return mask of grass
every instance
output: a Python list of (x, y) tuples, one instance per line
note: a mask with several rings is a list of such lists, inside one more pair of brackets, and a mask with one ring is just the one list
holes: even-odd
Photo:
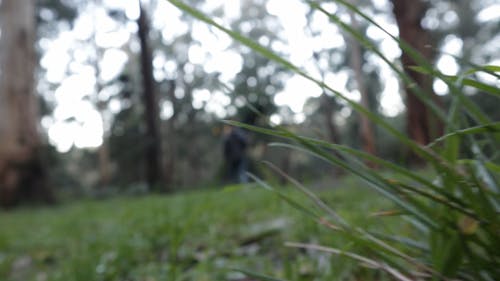
[[(306, 251), (313, 249), (346, 256), (382, 270), (397, 280), (453, 280), (484, 281), (499, 280), (500, 273), (499, 266), (499, 219), (500, 193), (498, 144), (500, 140), (500, 122), (492, 120), (466, 93), (465, 88), (472, 88), (479, 94), (487, 94), (500, 97), (497, 85), (484, 83), (477, 79), (476, 71), (500, 79), (500, 65), (479, 66), (474, 63), (466, 62), (458, 75), (450, 76), (441, 73), (417, 50), (385, 29), (355, 5), (343, 0), (335, 1), (398, 44), (403, 52), (411, 58), (413, 63), (400, 65), (388, 58), (361, 32), (342, 20), (338, 12), (329, 13), (320, 1), (305, 0), (311, 9), (328, 17), (331, 22), (348, 34), (369, 51), (384, 61), (411, 92), (433, 112), (445, 128), (445, 135), (424, 146), (418, 143), (389, 123), (376, 112), (371, 111), (324, 82), (268, 47), (262, 45), (246, 35), (223, 25), (215, 18), (180, 0), (167, 0), (185, 13), (228, 35), (236, 42), (250, 48), (254, 52), (280, 65), (289, 71), (306, 79), (343, 101), (352, 109), (368, 118), (372, 123), (391, 135), (434, 171), (435, 177), (425, 178), (414, 171), (351, 147), (303, 137), (280, 126), (275, 126), (271, 129), (230, 121), (226, 123), (264, 134), (288, 140), (278, 145), (312, 154), (363, 179), (372, 188), (394, 203), (402, 214), (401, 223), (411, 221), (418, 235), (411, 231), (373, 233), (370, 229), (344, 219), (314, 196), (309, 197), (334, 221), (327, 221), (330, 225), (335, 223), (336, 234), (348, 237), (352, 243), (361, 244), (372, 250), (370, 256), (357, 249), (347, 251), (334, 243), (286, 244)], [(444, 111), (422, 84), (412, 78), (415, 71), (434, 79), (442, 80), (448, 86), (452, 104)], [(300, 203), (278, 192), (278, 195), (317, 221), (322, 222), (322, 218)], [(379, 165), (400, 175), (403, 180), (395, 180), (380, 175), (379, 171), (364, 164), (368, 161)], [(273, 191), (272, 185), (254, 177), (265, 188)], [(292, 180), (298, 188), (304, 190), (300, 184)]]
[[(121, 198), (99, 201), (80, 201), (51, 208), (26, 208), (0, 214), (0, 280), (219, 280), (249, 280), (231, 269), (239, 268), (263, 273), (290, 280), (383, 280), (384, 276), (372, 271), (356, 267), (353, 262), (344, 258), (327, 254), (288, 248), (283, 245), (284, 241), (315, 242), (336, 246), (345, 249), (363, 251), (310, 219), (270, 192), (253, 186), (233, 189), (199, 191), (167, 197), (154, 195), (137, 198)], [(340, 183), (340, 188), (326, 188), (318, 194), (345, 217), (358, 224), (379, 229), (399, 227), (385, 221), (367, 215), (389, 206), (388, 201), (375, 196), (371, 191), (361, 188), (359, 182), (351, 177)], [(286, 193), (302, 202), (306, 202), (297, 191), (285, 189)]]

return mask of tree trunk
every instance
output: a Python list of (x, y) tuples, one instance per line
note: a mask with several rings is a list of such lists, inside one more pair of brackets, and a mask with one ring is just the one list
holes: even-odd
[[(335, 123), (335, 114), (336, 114), (334, 106), (334, 102), (333, 98), (328, 96), (324, 91), (321, 97), (322, 106), (325, 108), (323, 109), (325, 121), (328, 132), (328, 137), (330, 141), (335, 144), (340, 144), (341, 139), (340, 138), (337, 126)], [(332, 173), (335, 178), (345, 173), (340, 167), (336, 166), (332, 166)], [(337, 152), (333, 152), (336, 157), (342, 159), (342, 156)]]
[[(427, 9), (427, 4), (421, 0), (392, 0), (393, 6), (393, 10), (399, 30), (399, 37), (423, 55), (429, 61), (433, 61), (433, 54), (429, 32), (422, 28), (421, 22)], [(419, 144), (426, 145), (443, 132), (442, 125), (421, 100), (415, 94), (410, 84), (406, 86), (407, 126), (407, 130), (410, 137)], [(438, 98), (432, 89), (432, 77), (411, 70), (410, 67), (419, 64), (412, 59), (408, 53), (403, 50), (401, 60), (405, 71), (423, 91), (439, 104)]]
[(166, 155), (165, 160), (165, 170), (164, 181), (167, 186), (171, 186), (174, 182), (175, 167), (176, 157), (175, 153), (177, 149), (176, 145), (177, 141), (174, 134), (175, 128), (175, 122), (177, 119), (180, 110), (179, 106), (176, 106), (176, 99), (175, 95), (176, 85), (176, 80), (168, 80), (169, 88), (167, 93), (167, 97), (172, 101), (173, 111), (172, 115), (165, 125), (166, 127), (164, 131), (165, 133), (164, 137), (165, 143), (165, 151), (164, 149)]
[(112, 174), (110, 154), (109, 143), (109, 134), (106, 130), (105, 122), (106, 122), (104, 110), (99, 104), (98, 108), (103, 122), (103, 128), (102, 143), (99, 148), (98, 153), (99, 180), (99, 188), (105, 188), (109, 185), (111, 178)]
[(321, 98), (324, 106), (324, 111), (325, 122), (327, 127), (329, 140), (333, 143), (335, 144), (339, 144), (340, 142), (339, 134), (337, 128), (337, 127), (334, 121), (335, 114), (335, 110), (333, 105), (333, 101), (331, 97), (330, 97), (325, 93), (323, 93)]
[(42, 162), (41, 151), (42, 143), (38, 128), (39, 117), (38, 102), (35, 92), (35, 84), (34, 73), (36, 65), (35, 42), (35, 1), (3, 0), (0, 6), (0, 25), (2, 32), (0, 42), (0, 205), (5, 206), (11, 206), (22, 201), (32, 200), (53, 202), (53, 196), (46, 183), (45, 167)]
[[(361, 96), (361, 104), (365, 109), (369, 110), (369, 99), (368, 92), (366, 89), (365, 80), (363, 79), (363, 75), (362, 66), (363, 64), (361, 47), (358, 41), (351, 39), (351, 66), (354, 72), (357, 86), (359, 92)], [(362, 146), (364, 151), (370, 154), (375, 155), (376, 153), (376, 149), (373, 126), (371, 122), (367, 116), (363, 114), (360, 114), (360, 134), (362, 141)], [(350, 16), (352, 27), (357, 30), (359, 25), (356, 18), (353, 12), (350, 10)], [(375, 165), (372, 163), (367, 163), (368, 165), (373, 167)]]
[(146, 12), (139, 0), (140, 10), (140, 15), (137, 21), (138, 27), (138, 32), (141, 48), (141, 63), (143, 83), (143, 98), (146, 127), (146, 158), (147, 172), (146, 170), (147, 183), (150, 189), (154, 189), (158, 188), (161, 190), (160, 186), (161, 180), (161, 137), (159, 127), (159, 112), (155, 88), (155, 83), (153, 75), (152, 56), (151, 50), (149, 44), (149, 27), (148, 18)]

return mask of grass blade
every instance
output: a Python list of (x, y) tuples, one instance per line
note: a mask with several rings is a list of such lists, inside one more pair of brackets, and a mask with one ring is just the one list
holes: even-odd
[(436, 144), (445, 140), (450, 137), (457, 136), (463, 136), (471, 134), (492, 133), (500, 133), (500, 122), (491, 122), (493, 123), (489, 123), (464, 129), (458, 130), (452, 132), (442, 136), (436, 139), (431, 143), (426, 146), (430, 147), (435, 146)]
[(256, 278), (259, 280), (264, 281), (287, 281), (283, 279), (280, 279), (268, 276), (242, 269), (231, 269), (232, 271), (239, 272), (249, 277)]
[(398, 280), (403, 281), (413, 281), (407, 277), (397, 270), (387, 265), (368, 258), (354, 253), (343, 251), (339, 249), (321, 246), (321, 245), (288, 242), (284, 244), (289, 247), (292, 247), (320, 251), (340, 255), (345, 256), (355, 260), (376, 269), (384, 270)]

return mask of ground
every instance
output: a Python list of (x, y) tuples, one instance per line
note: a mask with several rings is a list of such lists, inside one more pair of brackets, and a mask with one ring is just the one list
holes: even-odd
[[(284, 241), (295, 241), (313, 243), (359, 251), (364, 251), (359, 246), (349, 243), (333, 231), (321, 225), (271, 192), (255, 186), (243, 186), (200, 190), (171, 196), (150, 195), (139, 197), (124, 197), (102, 200), (87, 200), (65, 203), (55, 207), (37, 208), (33, 207), (0, 213), (0, 280), (65, 280), (79, 280), (83, 281), (100, 280), (249, 280), (233, 269), (242, 269), (290, 280), (385, 280), (382, 274), (361, 267), (344, 258), (284, 247)], [(366, 188), (363, 183), (350, 179), (331, 187), (326, 186), (316, 193), (347, 219), (357, 224), (378, 229), (393, 227), (392, 219), (381, 219), (369, 215), (374, 212), (389, 208), (390, 204)], [(282, 188), (284, 192), (314, 210), (314, 205), (294, 188)]]

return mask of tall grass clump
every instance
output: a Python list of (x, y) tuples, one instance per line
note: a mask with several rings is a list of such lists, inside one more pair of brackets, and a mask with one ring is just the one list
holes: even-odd
[[(464, 92), (464, 88), (471, 87), (483, 94), (488, 94), (500, 99), (500, 90), (497, 85), (486, 84), (474, 78), (480, 72), (500, 79), (500, 66), (480, 66), (469, 63), (469, 69), (455, 76), (444, 75), (408, 44), (398, 39), (349, 2), (340, 0), (334, 1), (345, 7), (370, 24), (384, 32), (399, 44), (418, 64), (413, 67), (413, 71), (417, 71), (441, 80), (447, 84), (452, 101), (450, 108), (445, 112), (395, 63), (386, 58), (381, 51), (362, 34), (322, 7), (319, 1), (306, 1), (311, 8), (328, 16), (332, 22), (351, 35), (368, 50), (380, 57), (398, 76), (405, 85), (412, 85), (417, 95), (445, 125), (445, 134), (426, 146), (419, 145), (406, 135), (390, 125), (382, 118), (280, 56), (243, 35), (221, 25), (208, 16), (181, 1), (167, 0), (183, 11), (231, 36), (235, 40), (256, 52), (313, 82), (325, 90), (334, 94), (394, 137), (425, 162), (434, 172), (434, 178), (429, 178), (414, 170), (349, 147), (301, 136), (277, 126), (270, 129), (251, 126), (235, 122), (228, 123), (261, 133), (282, 138), (293, 144), (278, 143), (271, 145), (282, 146), (312, 154), (361, 178), (366, 184), (393, 202), (396, 209), (388, 213), (398, 216), (406, 224), (411, 225), (411, 231), (398, 233), (374, 233), (352, 224), (338, 215), (336, 211), (292, 178), (287, 178), (311, 199), (316, 206), (314, 210), (300, 202), (295, 201), (258, 178), (253, 178), (263, 186), (277, 193), (294, 206), (333, 231), (370, 250), (361, 254), (321, 245), (286, 242), (287, 246), (317, 250), (340, 255), (359, 261), (362, 265), (386, 272), (395, 280), (480, 280), (489, 281), (500, 280), (500, 122), (493, 122)], [(397, 176), (397, 181), (370, 167), (364, 163), (373, 163)], [(285, 176), (272, 163), (268, 166)], [(279, 280), (260, 276), (265, 280)]]

